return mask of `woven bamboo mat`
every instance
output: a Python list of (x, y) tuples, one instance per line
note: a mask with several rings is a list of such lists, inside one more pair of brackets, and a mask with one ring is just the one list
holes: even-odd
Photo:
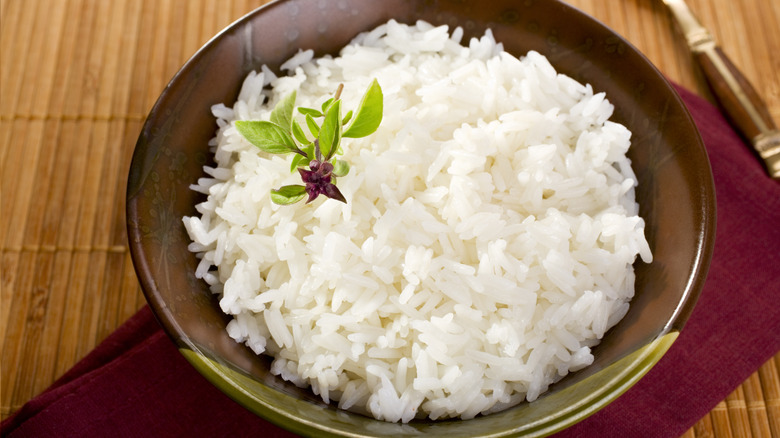
[[(42, 391), (145, 303), (130, 261), (125, 234), (124, 201), (126, 177), (131, 155), (145, 116), (172, 75), (207, 40), (225, 26), (261, 4), (264, 0), (0, 0), (0, 184), (1, 303), (0, 310), (1, 388), (2, 418)], [(775, 121), (780, 118), (780, 0), (690, 0), (691, 6), (767, 101)], [(656, 0), (568, 0), (628, 38), (670, 78), (706, 97), (710, 97), (667, 15)], [(766, 364), (687, 433), (686, 437), (780, 436), (780, 354)]]

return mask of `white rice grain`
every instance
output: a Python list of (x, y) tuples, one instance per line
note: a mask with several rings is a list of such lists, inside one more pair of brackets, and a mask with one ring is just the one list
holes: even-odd
[[(226, 328), (229, 335), (258, 353), (273, 356), (271, 372), (297, 385), (307, 385), (326, 402), (392, 422), (408, 422), (415, 418), (470, 418), (536, 399), (557, 380), (594, 362), (590, 349), (625, 315), (634, 292), (633, 264), (639, 255), (646, 262), (653, 260), (633, 193), (637, 180), (626, 157), (631, 134), (624, 126), (608, 121), (614, 111), (606, 95), (557, 72), (547, 59), (534, 51), (519, 59), (503, 51), (490, 31), (461, 45), (463, 30), (421, 22), (409, 25), (391, 21), (358, 36), (335, 57), (314, 58), (312, 50), (301, 50), (281, 66), (287, 76), (278, 76), (265, 66), (248, 75), (232, 108), (221, 104), (211, 107), (219, 128), (211, 144), (216, 164), (190, 188), (209, 197), (196, 207), (199, 215), (182, 219), (199, 262), (195, 275), (207, 282), (232, 320)], [(353, 171), (337, 182), (349, 203), (324, 200), (284, 208), (270, 203), (269, 189), (296, 182), (285, 157), (265, 155), (242, 138), (233, 125), (237, 119), (268, 119), (272, 107), (286, 94), (297, 89), (299, 106), (316, 106), (343, 83), (343, 107), (354, 108), (370, 80), (376, 77), (384, 92), (384, 120), (375, 134), (362, 139), (345, 139), (342, 146)]]

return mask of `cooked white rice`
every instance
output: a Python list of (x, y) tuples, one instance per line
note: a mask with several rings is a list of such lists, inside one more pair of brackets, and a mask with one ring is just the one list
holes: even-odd
[[(500, 410), (524, 400), (533, 401), (560, 377), (593, 363), (591, 348), (625, 315), (634, 292), (633, 264), (638, 254), (646, 263), (652, 259), (634, 197), (636, 178), (626, 157), (631, 133), (623, 126), (609, 121), (613, 108), (603, 94), (556, 72), (546, 58), (534, 51), (519, 59), (503, 51), (490, 32), (461, 46), (462, 30), (420, 23), (410, 26), (391, 21), (358, 37), (335, 57), (312, 59), (312, 51), (302, 51), (284, 65), (290, 76), (276, 77), (267, 67), (248, 76), (233, 107), (212, 107), (220, 129), (212, 143), (216, 163), (192, 189), (209, 195), (197, 209), (201, 216), (182, 219), (201, 261), (196, 273), (220, 296), (221, 309), (234, 318), (227, 328), (229, 335), (259, 354), (273, 355), (272, 372), (300, 386), (308, 386), (325, 401), (337, 400), (339, 407), (367, 413), (380, 420), (407, 422), (416, 417), (467, 418)], [(343, 82), (343, 108), (354, 108), (373, 77), (384, 89), (384, 120), (375, 134), (362, 139), (344, 139), (343, 149), (353, 171), (337, 182), (348, 204), (321, 197), (310, 205), (277, 206), (269, 200), (269, 189), (301, 182), (297, 173), (290, 173), (289, 156), (267, 155), (248, 143), (233, 127), (236, 120), (267, 119), (276, 100), (297, 89), (299, 106), (317, 106)]]

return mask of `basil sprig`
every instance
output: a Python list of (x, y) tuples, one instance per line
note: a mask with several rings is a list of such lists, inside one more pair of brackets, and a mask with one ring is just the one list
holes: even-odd
[(296, 109), (303, 117), (308, 136), (294, 115), (297, 93), (294, 91), (279, 101), (272, 111), (268, 121), (236, 121), (235, 125), (239, 133), (260, 150), (274, 154), (294, 154), (291, 163), (291, 171), (298, 170), (304, 185), (288, 185), (271, 191), (271, 201), (281, 205), (293, 204), (308, 196), (306, 203), (310, 203), (321, 195), (344, 202), (347, 201), (336, 186), (336, 177), (346, 176), (350, 170), (348, 162), (335, 156), (344, 154), (340, 144), (343, 138), (358, 138), (365, 137), (375, 132), (381, 123), (383, 115), (383, 93), (375, 78), (368, 87), (355, 111), (350, 111), (342, 117), (342, 102), (340, 98), (343, 85), (339, 86), (333, 97), (326, 100), (319, 109), (300, 107)]

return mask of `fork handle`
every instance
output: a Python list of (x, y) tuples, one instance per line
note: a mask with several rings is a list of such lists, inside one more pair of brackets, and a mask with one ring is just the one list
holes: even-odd
[(730, 120), (735, 126), (750, 142), (757, 153), (763, 160), (768, 172), (773, 179), (780, 180), (780, 131), (774, 123), (765, 103), (745, 77), (713, 41), (692, 46), (694, 56), (709, 84), (712, 91)]

